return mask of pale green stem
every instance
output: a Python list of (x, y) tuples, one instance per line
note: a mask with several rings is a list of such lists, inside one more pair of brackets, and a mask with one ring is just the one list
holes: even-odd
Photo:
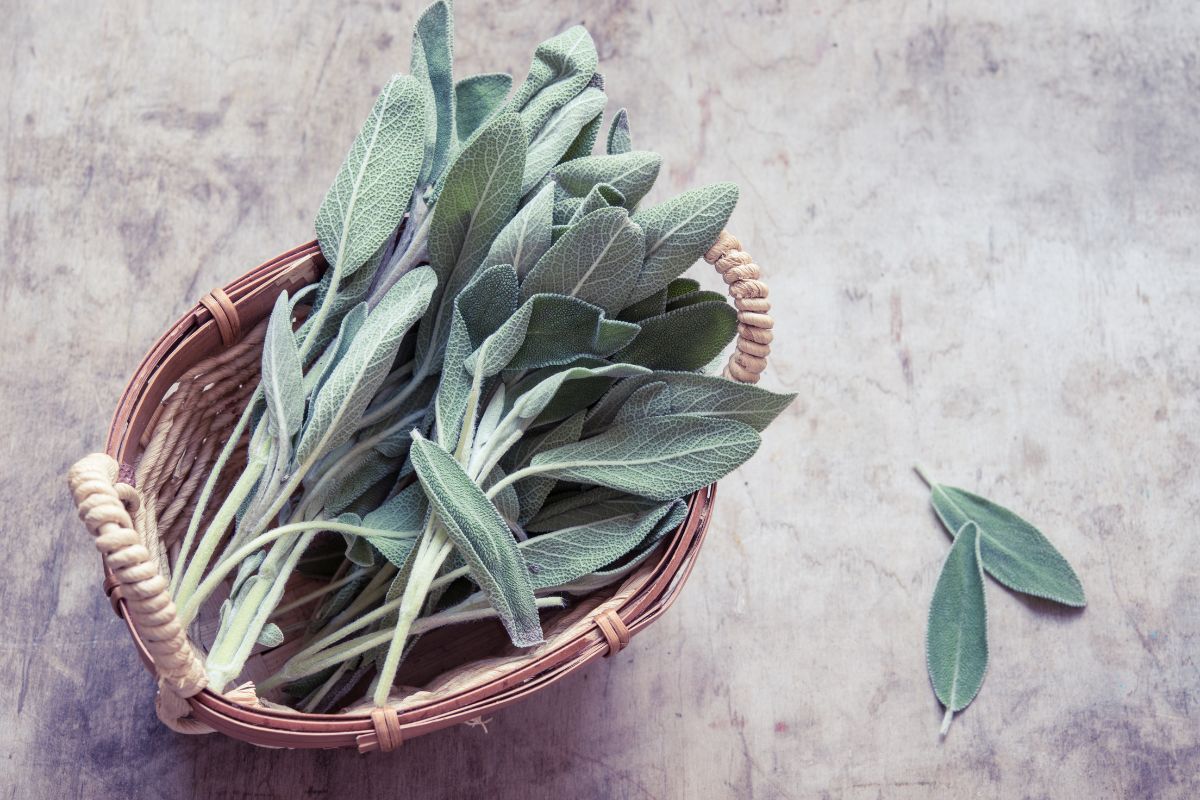
[(182, 605), (192, 596), (228, 527), (233, 521), (241, 504), (249, 494), (265, 467), (265, 461), (256, 459), (249, 462), (228, 496), (222, 504), (200, 540), (193, 558), (189, 560), (185, 573), (173, 595), (176, 605)]
[(256, 389), (227, 439), (203, 486), (178, 555), (175, 561), (175, 567), (170, 584), (171, 597), (178, 597), (177, 592), (182, 573), (206, 508), (223, 469), (236, 448), (237, 444), (248, 425), (257, 404), (263, 398), (263, 390), (260, 384)]
[(921, 464), (914, 465), (914, 470), (926, 485), (931, 488), (934, 486), (934, 483), (925, 469)]
[(278, 617), (302, 607), (315, 600), (319, 599), (332, 592), (350, 583), (363, 577), (362, 573), (353, 573), (340, 579), (332, 581), (298, 598), (278, 607), (271, 618)]
[[(381, 630), (352, 639), (335, 648), (318, 653), (316, 657), (300, 660), (292, 659), (282, 671), (255, 685), (259, 690), (265, 691), (291, 681), (315, 674), (340, 662), (344, 663), (387, 642), (392, 637), (392, 630)], [(464, 610), (449, 609), (414, 621), (409, 630), (409, 635), (419, 635), (440, 627), (492, 618), (497, 616), (497, 611), (489, 606)], [(537, 598), (536, 606), (540, 609), (563, 608), (566, 602), (559, 597)], [(386, 685), (381, 680), (379, 686)]]
[(453, 549), (441, 526), (435, 523), (435, 517), (431, 515), (413, 562), (412, 570), (404, 590), (396, 624), (393, 630), (386, 657), (378, 675), (373, 699), (377, 706), (385, 707), (411, 627), (421, 610), (430, 587), (442, 563)]
[(348, 620), (354, 618), (362, 611), (380, 599), (386, 596), (388, 589), (387, 585), (397, 572), (397, 568), (389, 563), (383, 567), (369, 583), (347, 607), (329, 620), (316, 632), (315, 637), (322, 637), (332, 630), (336, 631)]
[(945, 713), (939, 733), (940, 737), (945, 737), (947, 735), (954, 713), (953, 709), (947, 708)]
[(338, 668), (305, 703), (301, 710), (310, 713), (318, 706), (321, 701), (347, 670), (351, 664), (351, 660), (345, 660)]
[(408, 397), (419, 388), (420, 384), (429, 375), (427, 365), (423, 364), (421, 368), (417, 370), (405, 388), (373, 410), (369, 410), (362, 416), (357, 425), (357, 429), (361, 430), (376, 424), (389, 416), (396, 410), (400, 408)]
[(409, 535), (399, 535), (395, 532), (329, 521), (315, 520), (308, 522), (298, 522), (279, 527), (258, 536), (223, 558), (199, 585), (194, 594), (182, 605), (179, 615), (182, 624), (186, 626), (194, 617), (200, 606), (219, 586), (221, 582), (239, 566), (241, 561), (268, 544), (284, 536), (311, 531), (326, 531), (348, 533), (355, 535), (394, 539), (413, 538)]
[(500, 493), (503, 489), (527, 477), (551, 470), (553, 466), (548, 467), (531, 465), (506, 476), (486, 491), (486, 497), (490, 500)]

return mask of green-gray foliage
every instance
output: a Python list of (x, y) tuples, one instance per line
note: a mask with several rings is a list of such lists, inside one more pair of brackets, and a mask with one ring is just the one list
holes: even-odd
[(986, 606), (979, 553), (981, 540), (976, 526), (969, 522), (960, 529), (940, 574), (930, 608), (926, 644), (928, 670), (937, 698), (947, 708), (942, 733), (946, 732), (954, 713), (963, 709), (974, 699), (982, 683), (988, 660), (988, 646), (986, 628)]

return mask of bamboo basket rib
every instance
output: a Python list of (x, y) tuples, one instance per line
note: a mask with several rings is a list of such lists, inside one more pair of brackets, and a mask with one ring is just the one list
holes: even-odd
[[(316, 241), (284, 253), (207, 295), (165, 332), (142, 360), (120, 398), (103, 452), (77, 462), (68, 477), (76, 504), (103, 557), (104, 588), (117, 615), (123, 619), (144, 663), (159, 681), (157, 713), (168, 726), (185, 733), (218, 732), (259, 746), (299, 748), (355, 747), (361, 752), (393, 750), (410, 738), (479, 719), (560, 680), (594, 660), (619, 651), (672, 604), (694, 566), (710, 517), (717, 486), (703, 488), (689, 497), (687, 517), (648, 560), (617, 585), (602, 589), (543, 618), (546, 643), (524, 651), (511, 647), (498, 623), (484, 622), (442, 629), (422, 638), (400, 671), (400, 684), (421, 687), (386, 709), (361, 706), (336, 714), (307, 714), (261, 703), (248, 683), (222, 696), (205, 685), (202, 650), (179, 626), (166, 586), (173, 550), (196, 505), (200, 486), (257, 382), (263, 329), (277, 296), (285, 290), (291, 294), (320, 277), (326, 265)], [(733, 236), (723, 231), (704, 258), (722, 274), (739, 313), (738, 336), (724, 375), (743, 382), (756, 383), (767, 363), (772, 335), (767, 290), (758, 268)], [(223, 472), (225, 492), (244, 455), (244, 441)]]

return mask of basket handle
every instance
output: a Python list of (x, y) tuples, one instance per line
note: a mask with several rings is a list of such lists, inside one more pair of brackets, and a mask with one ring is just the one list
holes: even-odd
[(173, 729), (194, 732), (195, 720), (185, 719), (191, 710), (186, 699), (202, 691), (208, 685), (203, 663), (194, 651), (177, 619), (176, 608), (168, 593), (168, 585), (136, 530), (130, 512), (137, 513), (141, 500), (136, 488), (118, 481), (119, 467), (112, 457), (102, 452), (83, 457), (68, 472), (68, 483), (81, 519), (95, 539), (95, 543), (114, 582), (113, 598), (124, 604), (127, 617), (144, 642), (159, 680), (160, 693), (155, 705), (160, 718)]
[(715, 267), (728, 286), (727, 292), (733, 300), (738, 313), (736, 348), (723, 371), (724, 376), (744, 383), (755, 384), (766, 367), (773, 335), (773, 320), (769, 313), (768, 287), (761, 279), (761, 270), (748, 253), (742, 251), (740, 241), (727, 231), (723, 230), (703, 258)]

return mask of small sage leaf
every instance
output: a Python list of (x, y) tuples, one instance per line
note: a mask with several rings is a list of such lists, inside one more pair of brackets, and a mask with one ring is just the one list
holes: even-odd
[(582, 128), (574, 141), (562, 157), (560, 163), (591, 155), (599, 135), (603, 120), (602, 115), (598, 115)]
[(524, 277), (550, 247), (554, 197), (554, 185), (548, 184), (530, 200), (517, 213), (495, 238), (482, 265), (511, 264), (519, 277)]
[(927, 665), (936, 696), (946, 709), (942, 730), (944, 736), (955, 712), (962, 710), (973, 700), (981, 687), (988, 660), (988, 647), (986, 627), (986, 606), (980, 557), (980, 535), (978, 526), (968, 521), (960, 529), (944, 564), (935, 589), (931, 605), (926, 640)]
[(628, 113), (625, 108), (621, 108), (614, 117), (611, 124), (607, 140), (607, 153), (611, 155), (617, 155), (630, 152), (633, 148), (628, 119)]
[(425, 185), (442, 172), (454, 141), (456, 91), (452, 75), (453, 49), (453, 22), (448, 3), (438, 0), (426, 8), (415, 25), (412, 40), (410, 72), (420, 83), (425, 97), (427, 124), (425, 161), (418, 184)]
[(625, 199), (626, 209), (633, 210), (653, 185), (663, 161), (658, 154), (644, 151), (634, 151), (618, 155), (594, 155), (572, 160), (556, 167), (553, 174), (562, 191), (571, 196), (583, 198), (595, 186), (602, 183), (612, 185)]
[(261, 630), (257, 639), (257, 644), (264, 646), (266, 648), (274, 648), (280, 646), (284, 641), (284, 634), (277, 624), (273, 623), (267, 623)]
[(508, 526), (477, 485), (470, 479), (452, 455), (434, 443), (415, 433), (411, 456), (418, 479), (447, 534), (467, 564), (472, 578), (485, 593), (516, 646), (525, 647), (539, 644), (543, 639), (530, 573), (523, 560)]
[(1009, 510), (979, 496), (958, 488), (933, 483), (932, 488), (932, 504), (941, 522), (952, 535), (968, 522), (974, 522), (980, 532), (980, 551), (984, 569), (1003, 585), (1015, 591), (1051, 600), (1067, 606), (1082, 607), (1086, 605), (1084, 590), (1078, 577), (1067, 561), (1039, 530)]
[(579, 222), (590, 213), (603, 208), (624, 206), (625, 200), (621, 193), (609, 184), (599, 184), (594, 186), (576, 207), (566, 223), (573, 225)]
[(526, 158), (521, 193), (525, 194), (538, 185), (567, 152), (585, 126), (602, 114), (607, 99), (603, 91), (593, 88), (586, 88), (554, 113), (530, 143)]

